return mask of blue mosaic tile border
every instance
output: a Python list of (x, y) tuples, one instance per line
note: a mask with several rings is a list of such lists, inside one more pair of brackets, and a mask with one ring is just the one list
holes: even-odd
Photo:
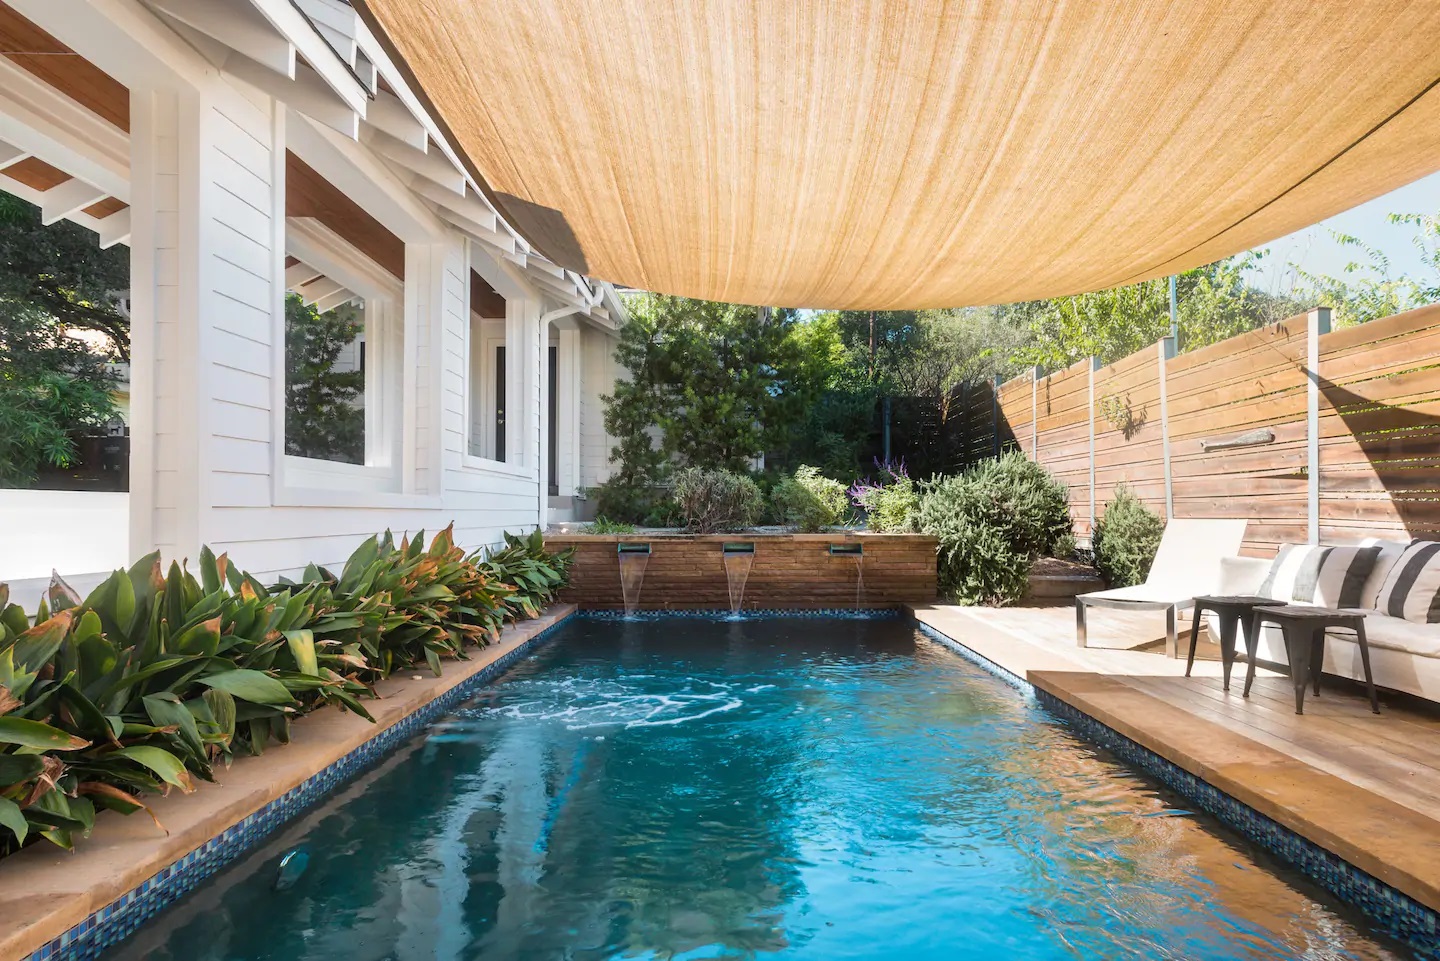
[(169, 866), (28, 956), (24, 961), (92, 961), (104, 951), (129, 937), (137, 928), (314, 805), (385, 758), (394, 748), (418, 734), (427, 724), (461, 704), (547, 640), (575, 614), (560, 618), (486, 667), (361, 745), (351, 752)]
[(641, 610), (629, 615), (619, 611), (599, 609), (583, 609), (578, 616), (588, 619), (607, 621), (640, 621), (678, 619), (696, 619), (716, 621), (739, 621), (785, 619), (821, 619), (875, 620), (899, 618), (902, 613), (898, 607), (878, 608), (752, 609), (735, 614), (727, 610), (705, 609), (683, 609)]
[(916, 625), (922, 633), (1026, 694), (1034, 696), (1038, 704), (1079, 735), (1114, 754), (1126, 764), (1149, 775), (1252, 842), (1283, 859), (1347, 903), (1359, 909), (1388, 934), (1405, 944), (1421, 958), (1440, 961), (1440, 914), (1418, 902), (1131, 739), (972, 650), (918, 619)]
[(953, 639), (929, 625), (916, 619), (916, 627), (922, 634), (961, 657), (995, 676), (1024, 694), (1034, 696), (1035, 690), (1027, 680)]

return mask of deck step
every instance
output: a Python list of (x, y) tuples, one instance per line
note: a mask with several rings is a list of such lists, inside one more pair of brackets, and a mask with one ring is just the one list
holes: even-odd
[(1037, 600), (1044, 599), (1049, 600), (1071, 598), (1083, 594), (1105, 589), (1105, 583), (1097, 575), (1067, 574), (1032, 574), (1029, 578), (1029, 587), (1028, 598)]

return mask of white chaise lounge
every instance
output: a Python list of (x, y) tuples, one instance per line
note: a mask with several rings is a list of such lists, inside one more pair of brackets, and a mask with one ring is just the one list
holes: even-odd
[(1173, 658), (1178, 656), (1176, 620), (1179, 611), (1192, 608), (1195, 596), (1215, 593), (1220, 580), (1221, 560), (1237, 554), (1243, 540), (1247, 523), (1244, 519), (1201, 519), (1179, 518), (1168, 522), (1147, 580), (1142, 584), (1076, 596), (1077, 643), (1082, 648), (1088, 646), (1087, 609), (1091, 607), (1136, 610), (1164, 610), (1166, 615), (1166, 656)]

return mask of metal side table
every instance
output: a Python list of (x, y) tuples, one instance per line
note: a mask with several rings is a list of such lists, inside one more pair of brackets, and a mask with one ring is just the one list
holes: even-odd
[[(1356, 635), (1372, 711), (1380, 714), (1377, 694), (1374, 685), (1364, 624), (1365, 614), (1325, 608), (1294, 605), (1258, 607), (1254, 609), (1254, 628), (1257, 638), (1262, 624), (1271, 621), (1282, 629), (1295, 694), (1296, 714), (1303, 714), (1303, 702), (1307, 686), (1313, 681), (1315, 697), (1320, 694), (1320, 679), (1323, 663), (1325, 634), (1331, 627), (1353, 631)], [(1254, 669), (1252, 659), (1247, 678), (1246, 688), (1248, 692)]]

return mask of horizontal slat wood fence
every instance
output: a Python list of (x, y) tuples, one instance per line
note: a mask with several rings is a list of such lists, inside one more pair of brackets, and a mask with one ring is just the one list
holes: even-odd
[(1247, 517), (1246, 553), (1265, 556), (1287, 542), (1345, 543), (1369, 536), (1440, 539), (1440, 305), (1431, 305), (1344, 330), (1329, 331), (1329, 312), (1321, 309), (1175, 357), (1165, 341), (1104, 367), (1085, 362), (1043, 376), (1025, 375), (995, 386), (992, 422), (971, 418), (966, 450), (976, 455), (988, 447), (1019, 447), (1069, 485), (1077, 535), (1087, 535), (1118, 484), (1126, 485), (1164, 517)]

